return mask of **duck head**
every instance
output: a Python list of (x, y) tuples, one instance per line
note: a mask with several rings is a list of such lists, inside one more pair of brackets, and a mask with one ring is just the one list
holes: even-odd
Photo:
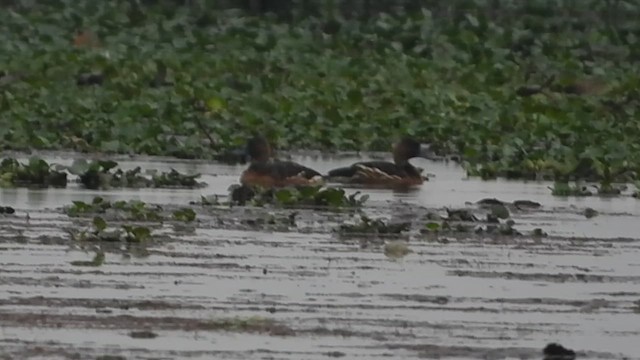
[(245, 152), (245, 158), (252, 162), (266, 162), (270, 159), (272, 154), (272, 150), (270, 145), (268, 141), (262, 134), (257, 134), (247, 141)]
[(417, 157), (421, 157), (427, 159), (433, 158), (434, 154), (432, 150), (430, 145), (421, 144), (421, 143), (410, 137), (403, 137), (395, 144), (393, 148), (393, 152), (394, 162), (398, 164), (402, 164), (408, 162), (408, 160)]

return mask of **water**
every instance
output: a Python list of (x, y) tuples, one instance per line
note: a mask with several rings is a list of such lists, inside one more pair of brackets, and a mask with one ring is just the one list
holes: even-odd
[[(100, 355), (120, 355), (130, 359), (165, 358), (311, 359), (338, 356), (345, 358), (487, 358), (540, 359), (543, 346), (556, 341), (579, 352), (579, 358), (638, 359), (640, 279), (640, 238), (636, 222), (640, 213), (640, 201), (632, 198), (561, 198), (550, 196), (549, 183), (467, 179), (462, 170), (453, 165), (415, 160), (414, 164), (436, 176), (416, 191), (366, 190), (371, 197), (365, 210), (374, 216), (402, 218), (428, 209), (444, 213), (444, 207), (462, 208), (483, 198), (497, 198), (504, 201), (533, 200), (544, 205), (540, 210), (512, 213), (519, 232), (539, 228), (551, 235), (547, 238), (458, 236), (447, 237), (448, 242), (430, 241), (415, 230), (409, 236), (411, 254), (396, 262), (386, 257), (379, 246), (362, 247), (358, 239), (340, 238), (330, 230), (346, 218), (312, 211), (300, 211), (310, 230), (304, 232), (242, 227), (229, 219), (291, 211), (258, 209), (251, 212), (197, 209), (199, 222), (193, 233), (176, 231), (166, 224), (162, 232), (170, 237), (146, 246), (149, 257), (134, 257), (125, 250), (107, 252), (105, 264), (99, 267), (75, 267), (69, 262), (93, 257), (75, 246), (63, 229), (77, 227), (59, 209), (75, 200), (91, 201), (97, 194), (111, 200), (138, 199), (149, 203), (184, 205), (210, 194), (226, 195), (228, 187), (236, 182), (244, 167), (153, 159), (118, 162), (123, 167), (202, 173), (209, 186), (199, 190), (160, 190), (156, 189), (93, 191), (77, 188), (37, 190), (0, 189), (0, 204), (18, 209), (15, 217), (0, 217), (0, 346), (5, 353), (28, 358), (94, 358)], [(224, 331), (210, 327), (217, 320), (237, 317), (244, 319), (254, 316), (286, 326), (286, 334), (270, 328)], [(293, 159), (322, 172), (354, 162), (354, 157), (331, 158), (299, 156)], [(130, 331), (149, 329), (159, 336), (154, 339), (131, 338)], [(589, 206), (601, 214), (589, 220), (580, 213)], [(53, 157), (48, 160), (70, 165), (71, 158)], [(227, 221), (224, 226), (216, 225), (217, 218)], [(418, 218), (413, 230), (421, 226)]]

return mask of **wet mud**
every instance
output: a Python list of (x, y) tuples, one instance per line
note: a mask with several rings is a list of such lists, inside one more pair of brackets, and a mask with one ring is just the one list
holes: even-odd
[[(196, 205), (202, 195), (216, 194), (224, 202), (228, 187), (236, 182), (243, 167), (149, 158), (118, 161), (123, 168), (174, 169), (183, 172), (201, 172), (208, 187), (196, 190), (161, 190), (155, 189), (94, 191), (72, 186), (66, 189), (0, 189), (0, 205), (15, 208), (15, 214), (0, 214), (0, 359), (325, 359), (329, 358), (488, 359), (543, 359), (545, 345), (556, 342), (575, 351), (577, 359), (640, 359), (637, 341), (640, 335), (640, 200), (630, 198), (552, 198), (546, 182), (484, 181), (466, 178), (463, 172), (452, 164), (415, 161), (433, 175), (419, 190), (404, 192), (379, 189), (367, 191), (371, 198), (362, 209), (338, 211), (328, 209), (233, 207), (222, 205)], [(111, 201), (134, 199), (161, 206), (163, 215), (185, 206), (197, 211), (197, 219), (194, 223), (136, 221), (153, 229), (153, 238), (140, 244), (88, 244), (71, 239), (69, 232), (91, 225), (92, 215), (69, 217), (64, 208), (77, 200), (90, 202), (96, 195)], [(340, 233), (340, 226), (359, 223), (363, 215), (390, 223), (409, 223), (409, 229), (398, 234)], [(491, 232), (484, 200), (494, 198), (507, 203), (516, 233)], [(447, 209), (465, 209), (479, 220), (455, 222), (453, 230), (426, 231), (430, 222), (448, 215)], [(304, 156), (294, 158), (323, 172), (355, 161), (355, 157)], [(400, 257), (391, 257), (385, 245), (401, 240), (408, 251)], [(91, 261), (97, 247), (104, 253), (104, 261), (94, 266), (73, 266), (76, 261)], [(132, 223), (116, 215), (105, 213), (104, 218), (111, 226)], [(50, 156), (47, 161), (71, 164), (71, 156)], [(585, 217), (586, 208), (597, 210), (597, 217)]]

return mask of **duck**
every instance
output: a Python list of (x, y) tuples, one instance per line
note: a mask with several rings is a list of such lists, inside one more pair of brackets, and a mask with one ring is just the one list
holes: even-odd
[(271, 158), (273, 155), (271, 146), (266, 137), (260, 134), (257, 134), (248, 140), (245, 149), (246, 155), (250, 160), (249, 167), (240, 175), (240, 182), (242, 186), (259, 187), (267, 189), (291, 186), (311, 186), (323, 184), (323, 176), (317, 171), (292, 161), (285, 161)]
[(392, 152), (393, 156), (393, 162), (385, 161), (374, 161), (358, 162), (346, 167), (337, 168), (329, 171), (325, 179), (329, 182), (349, 184), (355, 184), (374, 187), (413, 187), (422, 185), (425, 179), (421, 173), (422, 170), (412, 165), (409, 160), (417, 157), (428, 158), (432, 158), (432, 153), (428, 147), (424, 147), (417, 141), (410, 137), (403, 137), (394, 144)]

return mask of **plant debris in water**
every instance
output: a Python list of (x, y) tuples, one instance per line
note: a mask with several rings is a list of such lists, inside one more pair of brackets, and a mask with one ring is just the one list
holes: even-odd
[(622, 194), (623, 190), (628, 187), (625, 185), (616, 186), (608, 182), (602, 182), (599, 184), (594, 184), (587, 186), (577, 182), (573, 186), (567, 182), (555, 182), (553, 187), (550, 187), (554, 196), (592, 196), (596, 195), (603, 196), (618, 196)]
[(594, 209), (589, 207), (585, 209), (583, 213), (584, 213), (585, 217), (588, 219), (592, 218), (598, 215), (600, 213)]
[(567, 182), (555, 182), (552, 188), (550, 187), (553, 196), (591, 196), (594, 194), (586, 186), (579, 184), (572, 185)]
[(105, 253), (101, 251), (97, 251), (93, 259), (89, 261), (73, 261), (72, 260), (71, 265), (75, 266), (88, 267), (98, 267), (102, 266), (105, 260)]
[(409, 248), (407, 241), (397, 240), (393, 240), (386, 243), (384, 247), (384, 254), (388, 257), (392, 259), (398, 259), (403, 257), (407, 255), (412, 252)]
[(208, 330), (219, 330), (239, 332), (248, 332), (269, 333), (275, 335), (294, 335), (294, 330), (271, 319), (258, 316), (253, 316), (245, 318), (239, 317), (224, 319), (218, 319), (209, 321), (204, 327)]
[(152, 339), (157, 337), (158, 336), (155, 332), (148, 330), (143, 330), (139, 331), (133, 331), (129, 333), (130, 338), (141, 339)]
[[(489, 211), (485, 216), (484, 220), (476, 215), (471, 209), (446, 209), (447, 213), (447, 217), (443, 217), (436, 213), (427, 213), (426, 218), (427, 222), (421, 232), (426, 235), (441, 235), (461, 233), (470, 233), (492, 235), (498, 235), (517, 236), (522, 234), (514, 228), (515, 223), (511, 218), (510, 212), (505, 203), (495, 199), (491, 199), (478, 202), (483, 205), (482, 208)], [(542, 230), (538, 236), (542, 236)]]
[(550, 343), (543, 349), (543, 353), (544, 357), (543, 360), (572, 360), (576, 359), (576, 354), (574, 350), (568, 349), (561, 345), (556, 343)]
[(181, 222), (189, 223), (195, 221), (196, 217), (196, 215), (195, 211), (189, 208), (183, 208), (173, 212), (173, 218), (178, 221), (183, 221)]
[(15, 209), (13, 207), (7, 206), (0, 206), (0, 214), (5, 214), (10, 215), (15, 213)]

